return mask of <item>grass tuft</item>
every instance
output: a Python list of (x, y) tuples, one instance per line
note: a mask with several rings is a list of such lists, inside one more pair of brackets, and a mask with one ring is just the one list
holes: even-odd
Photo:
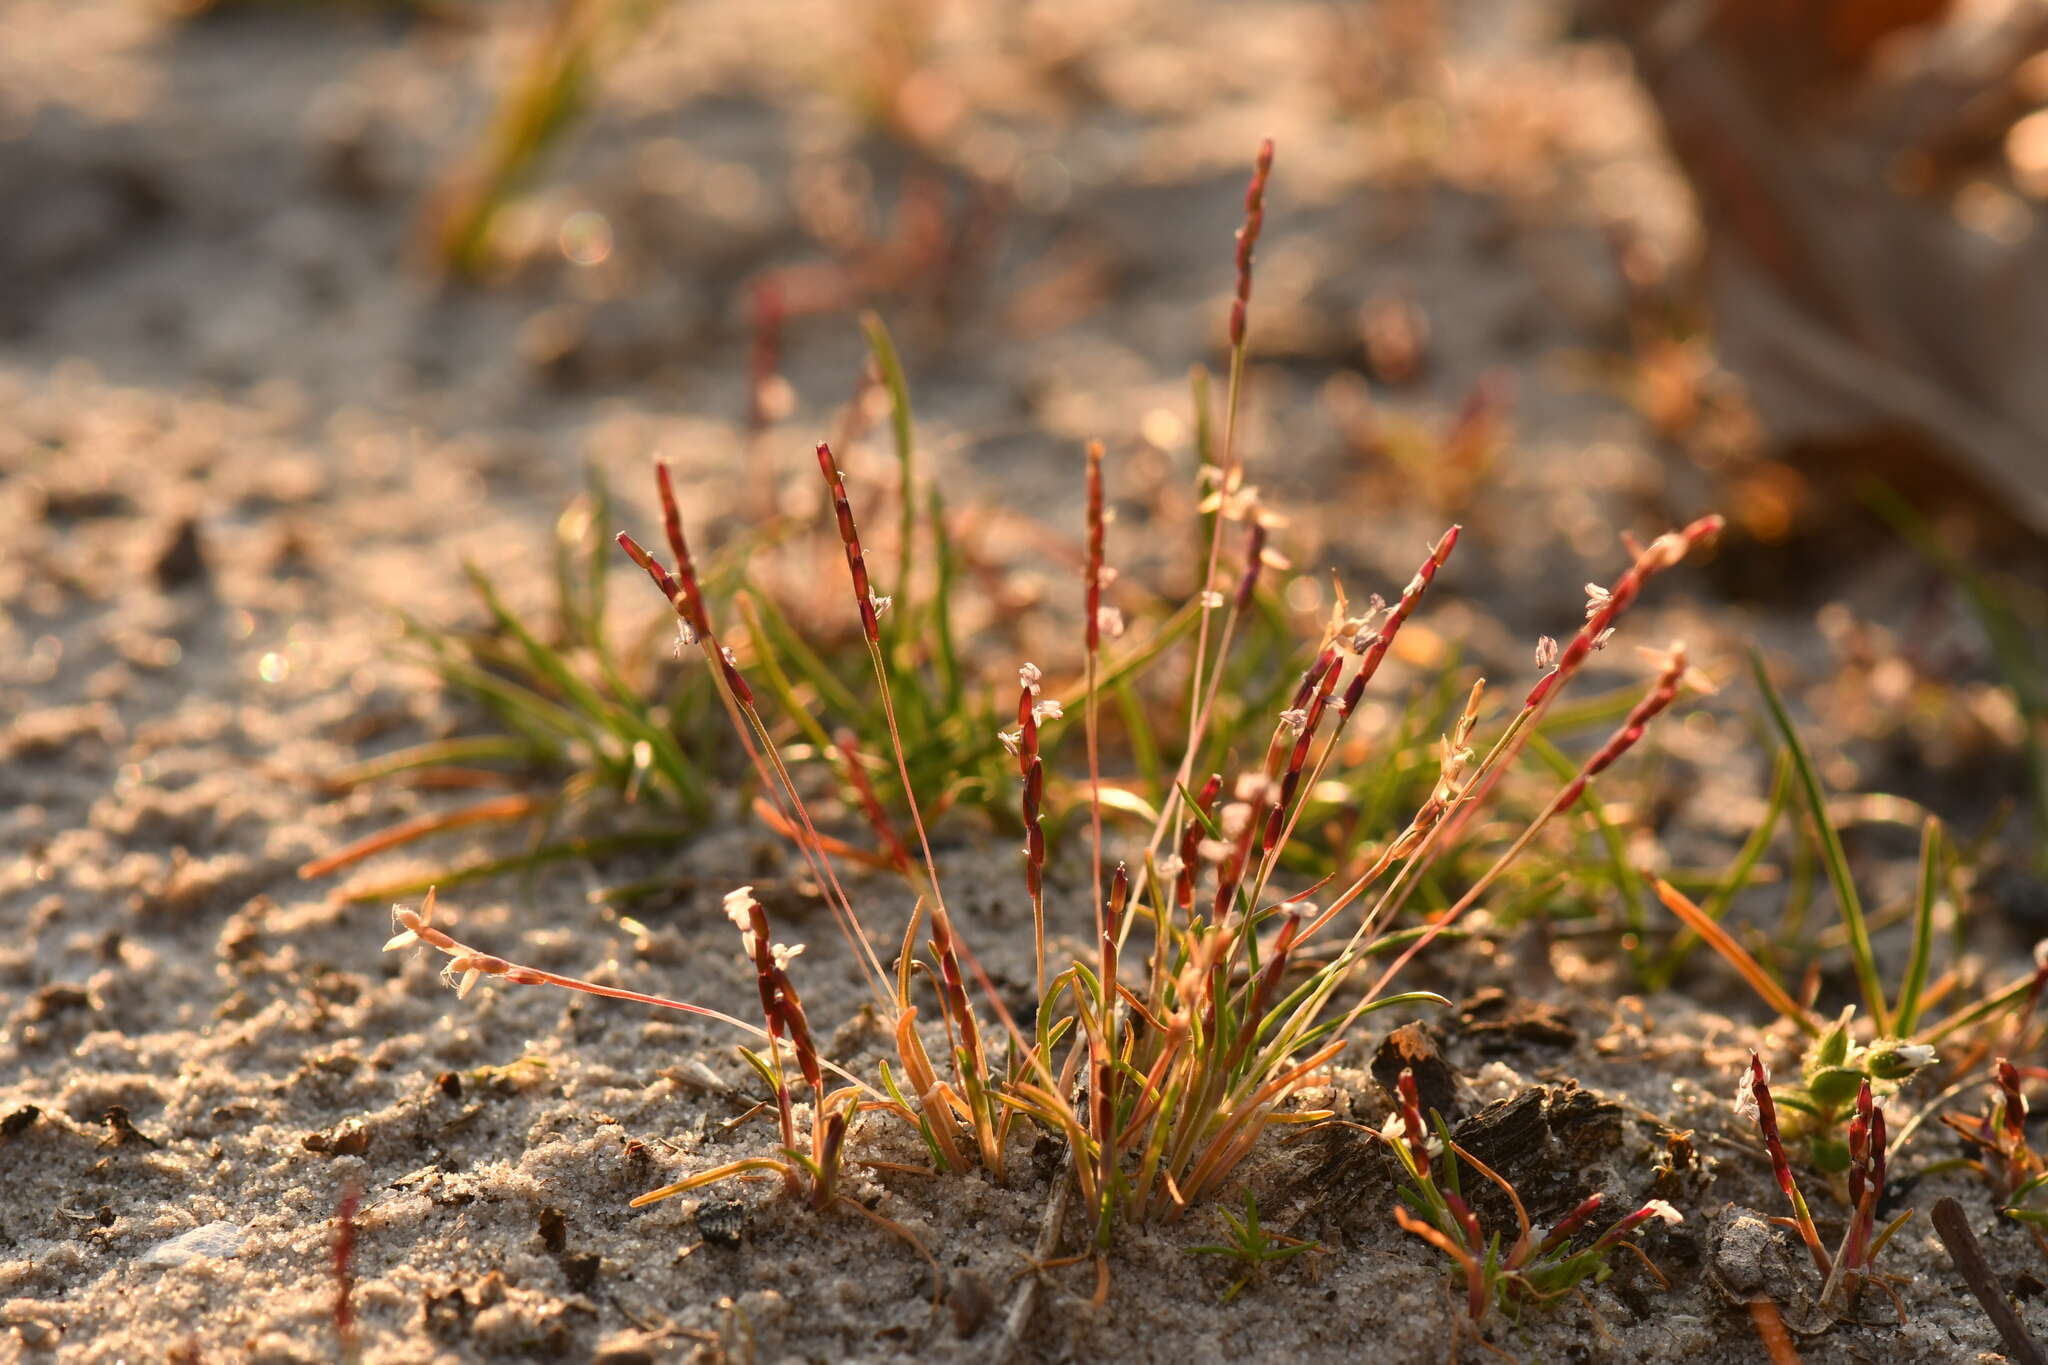
[[(1238, 243), (1230, 386), (1217, 461), (1204, 464), (1207, 570), (1186, 604), (1165, 609), (1150, 639), (1111, 657), (1132, 590), (1114, 584), (1109, 464), (1099, 443), (1088, 446), (1076, 472), (1085, 498), (1077, 696), (1049, 698), (1036, 665), (1019, 669), (1015, 731), (998, 743), (991, 702), (971, 757), (945, 733), (958, 668), (950, 640), (943, 510), (918, 490), (908, 402), (886, 331), (869, 324), (878, 370), (895, 403), (899, 469), (897, 582), (874, 581), (855, 491), (828, 443), (815, 446), (868, 676), (867, 697), (788, 629), (765, 593), (740, 598), (745, 650), (723, 643), (666, 465), (654, 469), (668, 560), (621, 532), (616, 542), (660, 591), (753, 772), (761, 818), (795, 845), (850, 949), (897, 1054), (871, 1081), (850, 1077), (818, 1054), (789, 970), (801, 947), (771, 943), (765, 916), (744, 887), (725, 901), (760, 984), (761, 1026), (739, 1025), (767, 1047), (745, 1053), (771, 1094), (781, 1133), (776, 1151), (689, 1174), (635, 1201), (642, 1205), (734, 1176), (769, 1173), (819, 1210), (848, 1207), (838, 1176), (861, 1115), (899, 1122), (918, 1137), (934, 1173), (1011, 1170), (1028, 1128), (1050, 1135), (1069, 1152), (1067, 1181), (1089, 1229), (1075, 1258), (1094, 1261), (1101, 1296), (1120, 1229), (1179, 1221), (1240, 1183), (1240, 1170), (1271, 1130), (1333, 1117), (1312, 1095), (1369, 1014), (1445, 1000), (1427, 991), (1393, 989), (1402, 968), (1492, 892), (1513, 861), (1674, 703), (1688, 674), (1684, 649), (1673, 646), (1647, 690), (1603, 719), (1614, 728), (1500, 839), (1475, 820), (1648, 583), (1718, 532), (1712, 516), (1644, 545), (1496, 731), (1486, 719), (1484, 680), (1445, 690), (1462, 698), (1426, 761), (1397, 780), (1346, 742), (1378, 675), (1459, 542), (1455, 525), (1434, 542), (1399, 598), (1348, 617), (1341, 606), (1308, 642), (1304, 670), (1234, 722), (1236, 644), (1256, 636), (1273, 578), (1289, 568), (1269, 537), (1284, 525), (1245, 482), (1235, 438), (1247, 343), (1252, 260), (1272, 163), (1270, 142), (1257, 157)], [(938, 805), (916, 765), (939, 754), (956, 766), (991, 764), (1024, 832), (1024, 884), (1033, 906), (1034, 1008), (1020, 1020), (993, 984), (952, 910), (929, 830)], [(1175, 776), (1153, 802), (1107, 770), (1149, 747), (1109, 748), (1105, 696), (1141, 706), (1125, 685), (1190, 632), (1194, 637)], [(822, 832), (815, 786), (795, 770), (815, 761), (841, 777), (886, 854), (852, 859), (894, 869), (916, 896), (903, 922), (876, 923), (885, 898), (839, 873), (846, 842)], [(419, 941), (448, 954), (459, 993), (487, 976), (510, 985), (548, 985), (738, 1021), (709, 1008), (524, 968), (463, 944), (433, 924), (402, 908), (396, 947)], [(1498, 1272), (1511, 1298), (1545, 1302), (1591, 1275), (1654, 1207), (1572, 1253), (1569, 1227), (1523, 1249)], [(1086, 939), (1076, 948), (1053, 935), (1054, 800), (1086, 819)], [(550, 683), (549, 706), (591, 709), (605, 692), (551, 666), (553, 655), (492, 603), (505, 655)], [(1305, 816), (1366, 781), (1390, 824), (1341, 826), (1305, 874), (1295, 854)], [(1418, 925), (1399, 922), (1417, 892), (1441, 890), (1449, 853), (1485, 846), (1485, 863)], [(1080, 716), (1086, 778), (1058, 785), (1047, 775), (1067, 711)], [(1297, 1254), (1261, 1230), (1251, 1202), (1231, 1244), (1258, 1263)], [(1214, 747), (1233, 727), (1265, 744), (1248, 763)], [(791, 1066), (813, 1095), (806, 1139), (792, 1094)], [(913, 580), (922, 562), (937, 568), (926, 590)], [(842, 724), (854, 738), (824, 742)]]

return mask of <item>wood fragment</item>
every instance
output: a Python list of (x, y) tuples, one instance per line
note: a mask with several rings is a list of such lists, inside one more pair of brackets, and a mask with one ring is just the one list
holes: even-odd
[(2000, 1287), (1960, 1204), (1953, 1197), (1943, 1196), (1932, 1208), (1932, 1222), (1952, 1261), (1967, 1282), (2018, 1365), (2048, 1365), (2048, 1357), (2029, 1334)]

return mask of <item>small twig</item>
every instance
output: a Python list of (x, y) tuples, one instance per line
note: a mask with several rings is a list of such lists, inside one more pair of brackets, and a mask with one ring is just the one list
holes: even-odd
[(2002, 1291), (1960, 1204), (1953, 1197), (1943, 1196), (1932, 1208), (1932, 1222), (1953, 1263), (1967, 1282), (2008, 1349), (2021, 1365), (2048, 1365), (2048, 1357), (2030, 1335)]
[[(1020, 1357), (1021, 1348), (1035, 1311), (1041, 1277), (1036, 1273), (1025, 1273), (1006, 1314), (1003, 1335), (990, 1357), (994, 1365), (1009, 1365)], [(1074, 1184), (1074, 1151), (1070, 1146), (1066, 1165), (1055, 1178), (1055, 1183), (1032, 1254), (1034, 1264), (1050, 1260), (1058, 1247)]]
[(353, 1265), (358, 1235), (357, 1218), (363, 1196), (359, 1182), (351, 1179), (344, 1188), (336, 1209), (333, 1255), (334, 1300), (332, 1318), (342, 1360), (352, 1362), (359, 1358), (360, 1346), (353, 1299), (355, 1280)]

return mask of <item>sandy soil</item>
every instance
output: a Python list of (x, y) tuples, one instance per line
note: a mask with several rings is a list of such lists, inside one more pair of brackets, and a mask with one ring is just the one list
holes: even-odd
[[(544, 600), (550, 526), (589, 461), (637, 499), (651, 450), (677, 461), (693, 517), (715, 544), (747, 510), (745, 277), (829, 258), (916, 170), (855, 116), (866, 39), (839, 6), (672, 4), (608, 77), (600, 107), (521, 213), (529, 249), (495, 287), (434, 292), (405, 267), (417, 204), (528, 30), (468, 28), (350, 6), (253, 7), (186, 21), (136, 0), (80, 8), (18, 1), (0, 18), (0, 636), (0, 1355), (85, 1361), (334, 1359), (332, 1238), (344, 1189), (364, 1189), (355, 1272), (366, 1359), (849, 1360), (1434, 1360), (1450, 1352), (1455, 1305), (1438, 1262), (1392, 1226), (1384, 1161), (1341, 1131), (1267, 1148), (1247, 1172), (1269, 1225), (1325, 1245), (1223, 1304), (1231, 1275), (1184, 1249), (1222, 1231), (1209, 1215), (1126, 1238), (1105, 1309), (1086, 1267), (1047, 1272), (1020, 1332), (1007, 1329), (1059, 1164), (1057, 1150), (1029, 1151), (1009, 1184), (860, 1172), (859, 1195), (928, 1245), (947, 1278), (865, 1219), (813, 1215), (746, 1185), (633, 1213), (628, 1198), (683, 1171), (772, 1146), (727, 1033), (692, 1020), (488, 984), (458, 1005), (423, 958), (379, 954), (385, 916), (295, 875), (302, 861), (446, 798), (390, 785), (330, 795), (316, 779), (345, 762), (475, 724), (394, 651), (394, 607), (434, 622), (473, 620), (456, 564), (473, 557), (522, 605)], [(1444, 59), (1363, 37), (1334, 7), (1123, 2), (943, 11), (929, 64), (966, 109), (934, 142), (1013, 187), (990, 258), (944, 310), (914, 287), (880, 292), (912, 368), (923, 441), (955, 501), (1076, 525), (1078, 441), (1108, 436), (1133, 513), (1191, 465), (1185, 370), (1216, 355), (1245, 160), (1261, 133), (1283, 148), (1261, 271), (1248, 449), (1274, 503), (1302, 510), (1289, 549), (1367, 590), (1398, 588), (1445, 515), (1336, 434), (1359, 368), (1358, 309), (1396, 290), (1428, 312), (1431, 364), (1389, 411), (1442, 423), (1483, 373), (1512, 376), (1515, 444), (1458, 514), (1472, 530), (1429, 620), (1438, 638), (1526, 669), (1527, 640), (1577, 624), (1581, 582), (1615, 572), (1614, 529), (1657, 530), (1704, 510), (1725, 488), (1591, 377), (1629, 338), (1603, 225), (1625, 217), (1661, 260), (1691, 249), (1689, 208), (1618, 57), (1537, 4), (1453, 15)], [(1727, 1230), (1776, 1196), (1725, 1100), (1757, 1016), (1709, 969), (1692, 998), (1632, 999), (1606, 966), (1561, 947), (1539, 987), (1518, 941), (1438, 957), (1419, 980), (1461, 1000), (1489, 985), (1550, 1002), (1568, 1027), (1539, 1044), (1439, 1017), (1468, 1112), (1549, 1086), (1550, 1135), (1514, 1155), (1551, 1216), (1594, 1189), (1620, 1204), (1651, 1193), (1665, 1128), (1695, 1130), (1705, 1165), (1669, 1184), (1688, 1221), (1645, 1244), (1673, 1289), (1628, 1266), (1589, 1296), (1492, 1331), (1498, 1349), (1531, 1361), (1762, 1360), (1748, 1317), (1715, 1283), (1741, 1282)], [(1974, 636), (1944, 624), (1952, 712), (1913, 731), (1876, 667), (1924, 622), (1927, 571), (1881, 546), (1849, 565), (1756, 551), (1767, 567), (1691, 569), (1631, 625), (1641, 643), (1683, 634), (1725, 674), (1758, 636), (1840, 723), (1825, 745), (1832, 779), (1895, 781), (1967, 822), (2017, 787)], [(450, 898), (462, 934), (540, 966), (743, 1010), (753, 988), (716, 900), (752, 882), (812, 949), (802, 984), (842, 1064), (884, 1056), (850, 965), (783, 845), (732, 812), (676, 849), (490, 883)], [(1920, 1218), (1893, 1248), (1907, 1325), (1882, 1305), (1801, 1345), (1807, 1360), (1980, 1360), (1998, 1343)], [(1673, 735), (1659, 771), (1671, 847), (1725, 851), (1756, 807), (1744, 698), (1720, 698)], [(845, 310), (791, 322), (783, 361), (796, 405), (769, 443), (792, 479), (852, 384), (861, 341)], [(964, 925), (999, 981), (1029, 974), (1012, 851), (963, 822), (943, 832)], [(598, 885), (673, 872), (679, 893), (635, 910), (653, 932), (634, 937), (587, 894)], [(1385, 1111), (1361, 1048), (1337, 1069), (1328, 1102), (1375, 1124)], [(574, 212), (602, 214), (614, 248), (587, 267), (552, 246)], [(504, 845), (484, 834), (379, 861), (392, 877)], [(1999, 1272), (2039, 1295), (2032, 1248), (2006, 1227), (1986, 1234)], [(1972, 946), (2011, 963), (2037, 926), (2014, 910)], [(1914, 1185), (1913, 1202), (1953, 1192), (1992, 1229), (1986, 1195), (1951, 1175)], [(881, 924), (900, 923), (908, 896), (879, 878), (858, 888)], [(858, 1155), (912, 1161), (902, 1136), (868, 1124)], [(867, 444), (846, 453), (856, 483), (884, 484), (890, 461)], [(1066, 932), (1082, 877), (1056, 874)]]

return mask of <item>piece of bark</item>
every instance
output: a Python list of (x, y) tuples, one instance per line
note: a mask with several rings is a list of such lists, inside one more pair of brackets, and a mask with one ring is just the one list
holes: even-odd
[(1722, 363), (1743, 378), (1765, 427), (1780, 446), (1864, 444), (1898, 449), (1909, 433), (2037, 532), (2048, 528), (2048, 386), (2038, 381), (2044, 353), (2037, 320), (2048, 313), (2048, 213), (2019, 195), (2003, 191), (1996, 204), (2003, 225), (1963, 212), (1954, 188), (1966, 180), (1995, 185), (2002, 168), (1955, 161), (1999, 155), (2020, 67), (2048, 46), (2048, 18), (2036, 7), (2014, 6), (2000, 24), (1943, 27), (1947, 6), (1928, 0), (1661, 0), (1581, 0), (1587, 15), (1612, 27), (1629, 47), (1699, 204), (1707, 241), (1704, 268)]

